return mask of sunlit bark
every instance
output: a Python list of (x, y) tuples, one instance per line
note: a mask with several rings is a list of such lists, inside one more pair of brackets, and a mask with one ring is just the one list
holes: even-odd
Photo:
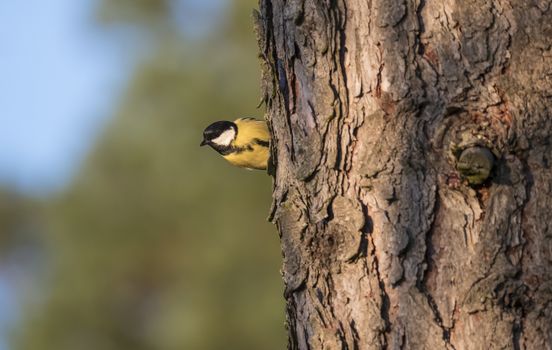
[[(272, 217), (280, 232), (284, 259), (283, 267), (290, 349), (552, 349), (552, 145), (552, 11), (550, 1), (443, 0), (438, 2), (371, 0), (260, 0), (260, 11), (255, 15), (263, 70), (262, 87), (274, 140), (274, 205)], [(493, 167), (488, 177), (485, 166)]]

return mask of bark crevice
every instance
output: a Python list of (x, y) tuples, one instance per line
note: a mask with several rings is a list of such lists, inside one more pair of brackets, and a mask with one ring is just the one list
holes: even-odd
[[(552, 12), (545, 0), (532, 2), (483, 0), (431, 2), (424, 0), (385, 1), (331, 0), (261, 0), (257, 28), (263, 68), (263, 97), (267, 106), (267, 117), (273, 135), (274, 181), (272, 220), (276, 223), (282, 240), (290, 349), (476, 349), (480, 348), (501, 349), (552, 349), (552, 283), (551, 232), (552, 178), (550, 163), (552, 128), (550, 103), (552, 55)], [(479, 159), (462, 158), (462, 151), (478, 147), (490, 150), (495, 166), (480, 166)], [(470, 183), (461, 179), (483, 170), (485, 174)]]

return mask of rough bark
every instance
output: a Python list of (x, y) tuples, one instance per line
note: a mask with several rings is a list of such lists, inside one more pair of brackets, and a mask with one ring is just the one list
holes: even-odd
[[(281, 234), (289, 349), (552, 349), (552, 142), (552, 5), (546, 0), (448, 0), (428, 2), (419, 0), (260, 0), (260, 11), (255, 13), (263, 72), (262, 87), (273, 138), (274, 202), (272, 217)], [(486, 177), (485, 166), (493, 167)]]

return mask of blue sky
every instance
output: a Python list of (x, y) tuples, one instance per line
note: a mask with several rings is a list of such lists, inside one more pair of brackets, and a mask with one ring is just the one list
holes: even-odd
[(43, 191), (61, 186), (68, 180), (93, 140), (102, 123), (107, 117), (127, 73), (123, 48), (94, 26), (94, 0), (27, 0), (23, 1), (0, 1), (0, 42), (1, 46), (0, 65), (0, 185), (9, 186), (25, 191)]
[[(47, 194), (62, 188), (69, 182), (107, 120), (111, 116), (133, 67), (138, 53), (136, 42), (121, 36), (114, 28), (101, 30), (95, 23), (94, 15), (96, 0), (0, 0), (0, 187), (9, 187), (33, 195)], [(227, 0), (175, 0), (174, 16), (185, 34), (197, 38), (213, 27), (220, 18)], [(7, 349), (5, 336), (18, 314), (17, 288), (6, 269), (0, 269), (0, 350)]]
[[(108, 37), (107, 32), (102, 33), (94, 25), (93, 10), (96, 3), (92, 0), (27, 0), (23, 1), (0, 1), (0, 186), (7, 186), (32, 194), (46, 193), (62, 187), (71, 177), (110, 113), (132, 65), (127, 64), (128, 49)], [(16, 283), (2, 261), (0, 273), (0, 350), (8, 349), (5, 337), (17, 316), (18, 310)]]
[[(114, 29), (102, 31), (95, 23), (94, 13), (97, 0), (5, 0), (0, 3), (0, 187), (7, 186), (32, 194), (44, 194), (61, 188), (68, 183), (106, 120), (110, 116), (136, 58), (136, 42), (120, 36)], [(186, 35), (197, 38), (214, 27), (229, 0), (175, 0), (172, 15)]]

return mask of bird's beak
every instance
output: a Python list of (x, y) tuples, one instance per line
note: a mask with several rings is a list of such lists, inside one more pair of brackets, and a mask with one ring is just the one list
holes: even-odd
[(203, 146), (207, 145), (208, 143), (205, 139), (201, 141), (203, 142), (200, 143), (200, 147)]

